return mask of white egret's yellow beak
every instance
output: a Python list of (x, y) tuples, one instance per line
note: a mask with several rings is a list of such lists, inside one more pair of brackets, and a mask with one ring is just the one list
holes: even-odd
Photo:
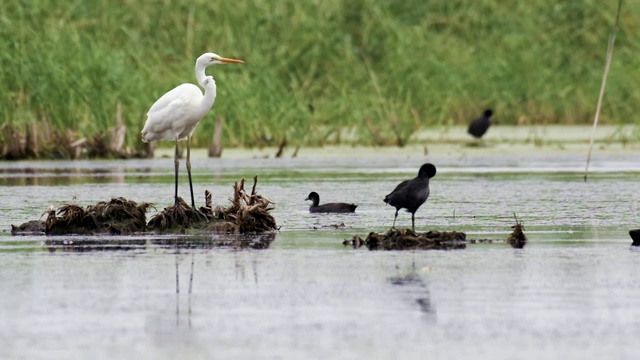
[(242, 64), (245, 62), (237, 59), (225, 58), (222, 57), (218, 59), (220, 62), (234, 64)]

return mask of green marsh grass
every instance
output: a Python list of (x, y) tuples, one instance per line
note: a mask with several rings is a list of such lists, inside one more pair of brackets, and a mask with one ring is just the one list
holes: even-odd
[[(113, 126), (117, 103), (121, 101), (129, 145), (137, 144), (147, 109), (157, 98), (181, 82), (195, 82), (193, 71), (195, 58), (206, 50), (247, 61), (245, 65), (208, 68), (218, 83), (218, 97), (213, 109), (194, 133), (194, 146), (205, 147), (211, 142), (216, 116), (225, 117), (224, 146), (250, 146), (277, 145), (286, 137), (290, 145), (318, 145), (344, 142), (346, 132), (359, 143), (373, 145), (401, 145), (410, 141), (412, 133), (431, 126), (467, 123), (486, 107), (495, 108), (500, 124), (586, 124), (591, 122), (603, 67), (602, 50), (614, 22), (616, 3), (591, 0), (476, 1), (446, 0), (427, 1), (339, 0), (156, 1), (110, 0), (85, 1), (5, 0), (0, 8), (0, 122), (19, 126), (46, 117), (54, 126), (88, 136)], [(640, 39), (636, 36), (640, 25), (640, 2), (625, 2), (601, 122), (612, 124), (638, 123), (640, 108)]]

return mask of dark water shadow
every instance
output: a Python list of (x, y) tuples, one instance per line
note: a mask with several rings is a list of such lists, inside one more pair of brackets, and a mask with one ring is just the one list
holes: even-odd
[(98, 237), (48, 237), (42, 242), (49, 252), (61, 251), (66, 252), (118, 251), (144, 250), (157, 248), (164, 249), (201, 249), (230, 248), (236, 250), (242, 250), (251, 249), (255, 250), (268, 249), (276, 238), (276, 232), (262, 234), (220, 234), (189, 236), (167, 236), (146, 238), (132, 237), (128, 238)]

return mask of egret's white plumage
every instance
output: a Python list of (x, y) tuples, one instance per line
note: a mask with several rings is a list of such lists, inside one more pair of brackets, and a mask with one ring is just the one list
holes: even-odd
[(147, 142), (158, 140), (185, 140), (190, 137), (200, 121), (208, 112), (212, 106), (216, 96), (216, 87), (215, 82), (212, 78), (205, 87), (205, 96), (202, 92), (196, 85), (186, 83), (181, 85), (168, 92), (152, 105), (147, 114), (147, 120), (142, 131), (143, 141)]
[(178, 184), (178, 141), (187, 140), (187, 167), (191, 192), (192, 207), (195, 207), (191, 177), (190, 152), (190, 137), (200, 121), (210, 110), (216, 98), (216, 83), (212, 76), (206, 76), (205, 69), (210, 65), (230, 63), (244, 63), (240, 60), (224, 58), (214, 53), (205, 53), (196, 60), (195, 69), (196, 77), (200, 86), (204, 88), (204, 95), (198, 86), (189, 83), (181, 84), (165, 94), (152, 105), (147, 114), (147, 119), (142, 131), (142, 141), (147, 142), (161, 140), (176, 140), (175, 170), (176, 182), (175, 200), (178, 204), (177, 188)]

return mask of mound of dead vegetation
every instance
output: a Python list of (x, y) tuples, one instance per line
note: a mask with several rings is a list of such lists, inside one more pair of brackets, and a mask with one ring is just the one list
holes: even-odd
[[(107, 202), (101, 202), (85, 207), (75, 204), (66, 204), (56, 209), (52, 207), (46, 212), (47, 216), (46, 221), (32, 220), (18, 226), (11, 225), (11, 235), (119, 235), (140, 234), (151, 230), (157, 233), (184, 233), (191, 228), (193, 235), (208, 233), (247, 234), (260, 234), (277, 230), (275, 218), (269, 213), (274, 210), (273, 203), (256, 192), (257, 175), (250, 193), (245, 192), (245, 179), (234, 184), (234, 191), (230, 207), (212, 206), (212, 197), (209, 191), (205, 191), (205, 205), (196, 210), (186, 204), (182, 198), (178, 198), (178, 204), (164, 209), (146, 222), (146, 212), (153, 207), (150, 203), (139, 203), (119, 197)], [(258, 244), (257, 247), (261, 247), (265, 244)]]
[(274, 208), (273, 203), (256, 192), (257, 180), (257, 175), (254, 179), (254, 183), (250, 195), (244, 190), (245, 178), (234, 184), (233, 198), (229, 198), (231, 205), (227, 207), (213, 207), (211, 192), (205, 191), (205, 205), (197, 210), (193, 209), (180, 198), (177, 205), (168, 207), (153, 217), (148, 224), (148, 228), (161, 232), (181, 230), (192, 228), (201, 231), (231, 233), (260, 233), (277, 230), (276, 221), (270, 213)]
[(409, 229), (391, 229), (384, 233), (371, 232), (364, 240), (356, 234), (352, 239), (343, 241), (343, 245), (352, 245), (355, 249), (365, 245), (369, 250), (443, 250), (464, 249), (466, 246), (466, 234), (462, 232), (447, 232), (431, 231), (424, 233), (417, 233)]
[(364, 246), (371, 250), (442, 250), (465, 249), (467, 244), (485, 244), (506, 243), (517, 249), (523, 249), (527, 242), (527, 238), (524, 232), (524, 227), (514, 214), (516, 222), (512, 227), (514, 229), (509, 235), (506, 240), (502, 239), (467, 239), (466, 233), (457, 231), (430, 231), (423, 233), (418, 233), (408, 229), (397, 229), (393, 228), (384, 233), (371, 232), (364, 240), (358, 235), (354, 235), (351, 239), (343, 241), (343, 245), (347, 246), (351, 246), (356, 249)]
[(45, 234), (50, 235), (83, 234), (98, 234), (125, 235), (145, 232), (146, 226), (146, 212), (152, 205), (148, 203), (143, 203), (139, 204), (133, 201), (121, 197), (117, 198), (113, 198), (108, 202), (103, 201), (85, 208), (76, 204), (66, 204), (57, 209), (49, 210), (47, 218), (45, 222)]
[(516, 224), (511, 227), (514, 229), (507, 239), (507, 243), (511, 245), (512, 247), (522, 249), (526, 245), (527, 239), (526, 235), (524, 233), (524, 228), (523, 224), (519, 221), (514, 213), (514, 219), (515, 217)]

